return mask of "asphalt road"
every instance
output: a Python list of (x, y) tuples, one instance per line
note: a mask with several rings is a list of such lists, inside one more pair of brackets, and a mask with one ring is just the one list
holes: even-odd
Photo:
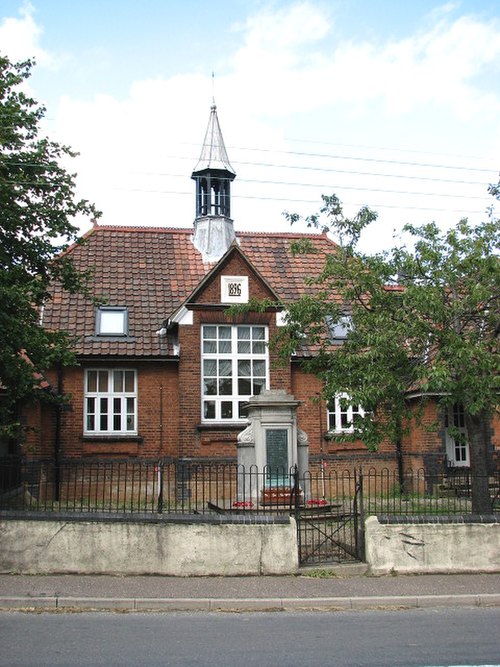
[(2, 667), (101, 665), (127, 667), (133, 665), (181, 667), (193, 666), (230, 667), (242, 665), (246, 667), (325, 667), (329, 665), (337, 667), (413, 667), (451, 665), (500, 665), (500, 608), (441, 608), (392, 611), (224, 614), (220, 613), (118, 614), (114, 613), (0, 613), (0, 663)]

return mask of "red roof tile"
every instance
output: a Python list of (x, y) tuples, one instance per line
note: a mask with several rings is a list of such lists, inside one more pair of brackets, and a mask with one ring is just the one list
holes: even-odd
[[(188, 229), (96, 226), (86, 235), (84, 245), (74, 245), (68, 251), (79, 270), (93, 269), (95, 295), (110, 305), (127, 307), (129, 316), (129, 335), (125, 338), (95, 336), (95, 308), (89, 300), (80, 295), (69, 295), (55, 285), (52, 297), (44, 309), (43, 322), (47, 328), (67, 330), (79, 338), (74, 348), (79, 355), (162, 356), (172, 353), (165, 338), (159, 337), (156, 333), (163, 323), (189, 296), (213, 266), (203, 263), (201, 254), (196, 250), (191, 241), (193, 231)], [(305, 283), (305, 278), (318, 275), (324, 264), (325, 255), (333, 251), (336, 245), (323, 234), (277, 234), (242, 232), (236, 235), (242, 252), (283, 301), (293, 300), (310, 289)], [(291, 241), (309, 238), (317, 252), (295, 255), (291, 251)]]

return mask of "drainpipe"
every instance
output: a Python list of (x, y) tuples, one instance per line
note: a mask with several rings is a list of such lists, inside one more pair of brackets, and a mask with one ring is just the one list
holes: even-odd
[(397, 427), (396, 442), (396, 454), (398, 473), (399, 491), (402, 496), (405, 492), (404, 468), (403, 461), (402, 438), (402, 432), (400, 420)]
[(62, 406), (60, 402), (63, 392), (63, 373), (61, 364), (57, 364), (57, 397), (58, 401), (56, 405), (55, 420), (54, 449), (55, 470), (54, 483), (54, 497), (57, 502), (60, 498), (60, 467), (61, 445), (61, 420)]

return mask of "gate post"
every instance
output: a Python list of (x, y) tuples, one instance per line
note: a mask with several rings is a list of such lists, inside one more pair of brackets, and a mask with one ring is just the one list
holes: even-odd
[[(360, 560), (365, 561), (365, 520), (364, 509), (363, 484), (364, 480), (362, 466), (359, 467), (359, 477), (356, 485), (355, 510), (355, 522), (356, 548), (357, 556)], [(358, 508), (359, 510), (359, 526), (358, 523)]]
[(163, 465), (163, 460), (160, 459), (157, 466), (158, 482), (158, 496), (157, 509), (158, 513), (163, 513), (163, 469), (164, 463)]

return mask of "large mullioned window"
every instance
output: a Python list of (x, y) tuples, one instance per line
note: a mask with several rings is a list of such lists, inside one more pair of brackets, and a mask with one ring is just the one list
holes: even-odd
[(202, 421), (235, 421), (245, 419), (243, 405), (252, 395), (257, 395), (268, 386), (268, 328), (260, 325), (203, 325), (202, 330)]
[(88, 369), (85, 375), (85, 400), (84, 433), (88, 435), (137, 434), (137, 378), (135, 370), (115, 369)]

